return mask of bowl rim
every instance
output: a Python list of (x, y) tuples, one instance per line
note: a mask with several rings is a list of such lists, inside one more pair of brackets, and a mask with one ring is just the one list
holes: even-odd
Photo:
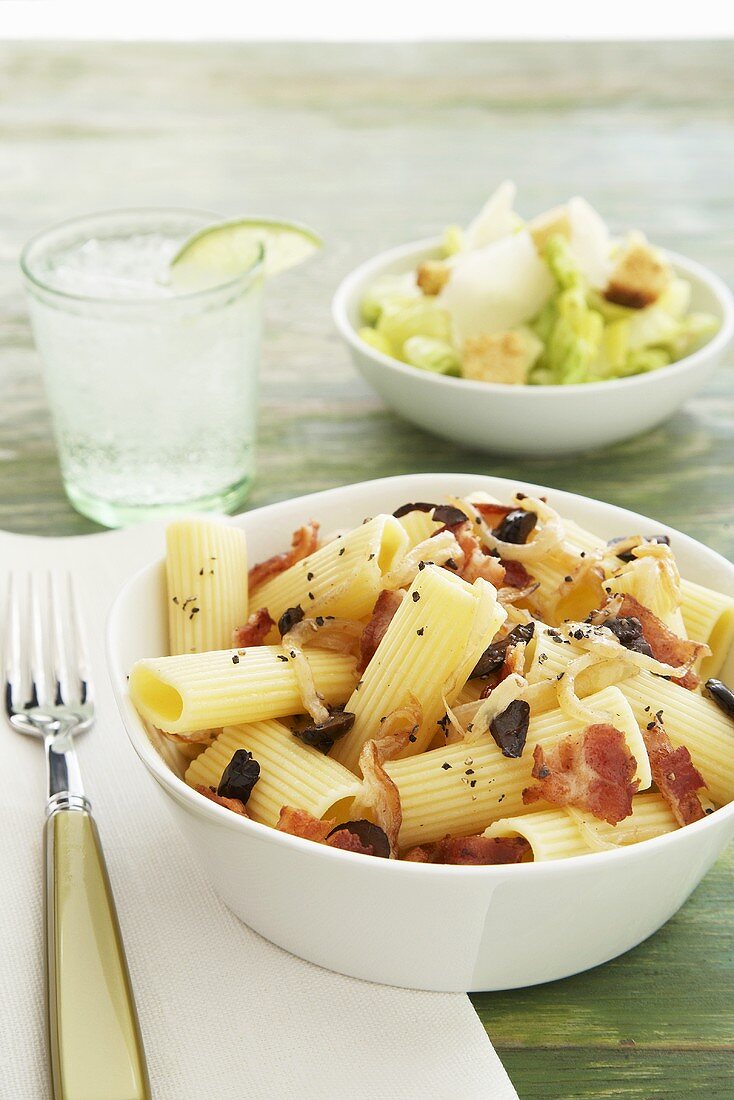
[[(129, 592), (144, 574), (163, 568), (164, 557), (160, 557), (137, 570), (120, 589), (109, 611), (106, 628), (106, 655), (110, 680), (126, 734), (137, 755), (157, 783), (183, 808), (197, 817), (263, 841), (306, 853), (317, 859), (349, 859), (355, 867), (370, 867), (373, 873), (425, 875), (453, 880), (460, 876), (500, 877), (504, 875), (552, 875), (559, 866), (566, 872), (581, 874), (592, 873), (602, 859), (602, 867), (612, 860), (635, 861), (673, 844), (685, 843), (685, 839), (734, 820), (734, 800), (698, 821), (657, 837), (609, 850), (588, 853), (583, 856), (528, 863), (472, 866), (415, 863), (403, 860), (373, 859), (366, 863), (363, 856), (292, 835), (239, 815), (201, 796), (174, 773), (154, 747), (127, 693), (127, 673), (118, 660), (116, 645), (118, 619)], [(406, 481), (421, 485), (442, 477), (473, 481), (479, 487), (490, 482), (512, 492), (524, 491), (531, 495), (549, 493), (564, 500), (570, 499), (624, 513), (625, 517), (672, 536), (723, 565), (730, 574), (734, 596), (734, 565), (717, 552), (678, 530), (639, 513), (586, 496), (517, 479), (465, 473), (451, 474), (421, 473), (394, 476), (349, 484), (273, 503), (236, 516), (222, 516), (217, 518), (239, 527), (256, 514), (284, 510), (310, 500), (359, 488), (383, 486)]]
[(339, 333), (353, 351), (370, 359), (378, 366), (388, 368), (398, 375), (442, 387), (449, 387), (468, 394), (491, 394), (495, 398), (502, 395), (523, 393), (557, 399), (583, 393), (592, 395), (620, 388), (624, 390), (655, 383), (658, 378), (668, 378), (694, 370), (712, 357), (723, 353), (734, 338), (734, 296), (722, 278), (700, 263), (670, 250), (662, 250), (679, 274), (702, 284), (715, 296), (720, 313), (721, 324), (717, 333), (700, 348), (676, 362), (654, 371), (625, 378), (564, 385), (546, 385), (518, 386), (453, 377), (420, 370), (385, 354), (361, 340), (348, 315), (357, 293), (368, 278), (376, 277), (398, 262), (426, 257), (441, 246), (441, 237), (431, 237), (409, 243), (378, 253), (356, 267), (342, 279), (333, 296), (331, 305), (332, 319)]

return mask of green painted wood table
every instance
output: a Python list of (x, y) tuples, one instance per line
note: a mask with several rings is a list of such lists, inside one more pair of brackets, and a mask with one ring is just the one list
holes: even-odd
[[(519, 182), (522, 207), (530, 214), (578, 192), (589, 198), (616, 227), (644, 226), (652, 239), (700, 260), (734, 282), (734, 48), (731, 44), (339, 46), (2, 45), (0, 53), (0, 526), (14, 531), (61, 535), (94, 530), (66, 504), (62, 489), (17, 271), (18, 250), (28, 236), (51, 222), (91, 210), (124, 205), (193, 205), (227, 213), (264, 212), (302, 220), (321, 230), (328, 245), (321, 259), (280, 279), (270, 290), (263, 370), (258, 479), (250, 505), (361, 479), (409, 471), (470, 471), (524, 477), (649, 513), (734, 556), (734, 398), (731, 360), (683, 412), (648, 436), (606, 451), (558, 460), (505, 460), (436, 440), (394, 418), (354, 373), (330, 323), (329, 298), (339, 279), (355, 264), (383, 247), (435, 233), (446, 223), (468, 220), (494, 184), (509, 175)], [(723, 857), (682, 911), (661, 932), (628, 955), (591, 973), (540, 988), (472, 998), (524, 1100), (575, 1100), (579, 1098), (722, 1098), (734, 1095), (734, 852)]]

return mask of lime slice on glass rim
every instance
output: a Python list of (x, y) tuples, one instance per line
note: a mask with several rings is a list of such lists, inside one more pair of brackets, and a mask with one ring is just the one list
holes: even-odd
[(271, 277), (305, 261), (322, 247), (322, 241), (312, 230), (301, 224), (268, 219), (238, 218), (217, 223), (198, 231), (186, 240), (175, 254), (170, 264), (170, 279), (173, 287), (181, 291), (202, 289), (219, 285), (246, 273), (264, 255), (263, 269), (266, 277)]

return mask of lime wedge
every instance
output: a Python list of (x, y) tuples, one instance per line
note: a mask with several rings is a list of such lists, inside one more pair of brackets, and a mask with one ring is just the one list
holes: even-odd
[(171, 284), (178, 289), (197, 289), (216, 285), (246, 273), (264, 255), (264, 273), (269, 278), (303, 262), (321, 248), (323, 242), (312, 230), (300, 224), (264, 219), (233, 219), (204, 228), (186, 240), (172, 259), (170, 267)]

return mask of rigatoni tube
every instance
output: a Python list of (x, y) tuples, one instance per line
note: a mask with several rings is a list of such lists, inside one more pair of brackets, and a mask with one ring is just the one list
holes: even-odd
[(526, 813), (519, 816), (502, 818), (486, 829), (484, 835), (490, 837), (522, 837), (530, 843), (534, 861), (543, 861), (581, 855), (602, 850), (611, 845), (627, 845), (656, 837), (675, 830), (678, 825), (669, 807), (660, 794), (652, 792), (635, 795), (632, 801), (632, 814), (615, 826), (595, 818), (588, 817), (588, 834), (576, 818), (563, 808)]
[(215, 742), (188, 767), (185, 777), (187, 784), (217, 787), (223, 772), (237, 749), (249, 750), (260, 765), (260, 775), (247, 803), (247, 812), (253, 819), (272, 827), (277, 824), (282, 807), (286, 805), (305, 810), (318, 818), (335, 817), (340, 821), (347, 820), (350, 804), (361, 786), (356, 777), (340, 764), (298, 740), (285, 725), (275, 720), (225, 728)]
[(648, 672), (642, 672), (620, 684), (620, 689), (628, 701), (637, 720), (642, 725), (647, 725), (656, 713), (661, 712), (662, 723), (674, 747), (685, 746), (689, 751), (693, 762), (705, 781), (706, 788), (715, 802), (720, 805), (734, 800), (734, 722), (725, 716), (712, 700)]
[(169, 627), (169, 649), (171, 654), (197, 653), (228, 648), (233, 644), (233, 630), (247, 621), (248, 612), (248, 569), (246, 535), (240, 528), (215, 521), (191, 518), (170, 523), (166, 532), (166, 566)]
[[(304, 710), (290, 655), (282, 646), (261, 646), (243, 650), (228, 650), (140, 660), (133, 666), (129, 686), (131, 699), (143, 718), (165, 732), (183, 734), (200, 730), (297, 714)], [(312, 649), (305, 654), (312, 670), (317, 691), (322, 694), (327, 705), (342, 704), (349, 697), (356, 679), (354, 658), (332, 652)]]
[(471, 585), (444, 569), (429, 565), (418, 573), (346, 707), (357, 716), (352, 730), (334, 746), (332, 755), (352, 770), (357, 770), (360, 753), (366, 741), (379, 738), (381, 719), (415, 698), (422, 707), (422, 723), (405, 753), (410, 755), (422, 752), (434, 737), (437, 721), (445, 711), (444, 694), (449, 704), (455, 699), (480, 656), (505, 619), (505, 610), (497, 603), (495, 589), (482, 579)]
[[(569, 718), (559, 709), (531, 719), (524, 751), (520, 759), (507, 759), (489, 735), (474, 743), (463, 742), (428, 751), (419, 756), (388, 762), (384, 768), (400, 792), (403, 820), (399, 840), (401, 848), (434, 841), (446, 835), (458, 836), (477, 834), (497, 819), (524, 813), (522, 790), (532, 784), (533, 751), (536, 744), (550, 745), (571, 734), (578, 734), (585, 726)], [(588, 698), (589, 705), (607, 716), (609, 722), (621, 731), (637, 764), (636, 776), (642, 789), (649, 788), (651, 781), (649, 762), (640, 730), (630, 707), (618, 688), (610, 687)]]
[(702, 661), (700, 675), (704, 679), (716, 676), (720, 671), (734, 641), (734, 598), (682, 578), (681, 583), (681, 610), (688, 637), (694, 640), (707, 643), (713, 654)]
[(359, 619), (370, 613), (381, 590), (381, 576), (393, 567), (407, 548), (408, 536), (398, 520), (388, 515), (379, 515), (353, 530), (335, 539), (252, 592), (250, 602), (252, 608), (266, 607), (274, 621), (288, 608), (300, 604), (306, 613), (330, 614), (340, 618)]

